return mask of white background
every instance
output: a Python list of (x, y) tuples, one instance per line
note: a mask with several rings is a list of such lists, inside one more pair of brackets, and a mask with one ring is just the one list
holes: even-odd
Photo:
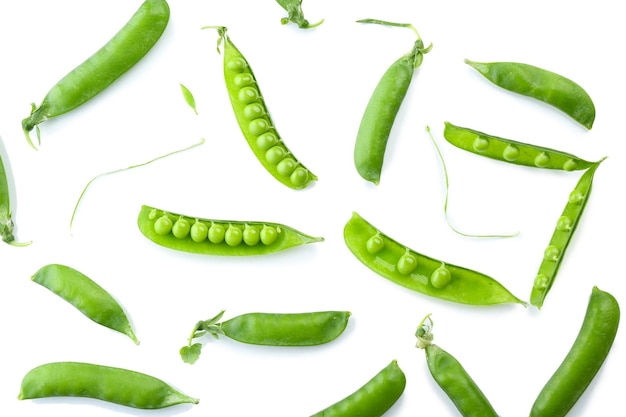
[[(86, 2), (67, 0), (0, 1), (0, 133), (12, 191), (17, 240), (34, 242), (27, 248), (0, 246), (2, 354), (0, 358), (0, 403), (1, 415), (126, 416), (308, 416), (353, 392), (395, 358), (407, 376), (407, 388), (388, 416), (453, 416), (459, 413), (430, 377), (423, 353), (415, 348), (414, 329), (425, 314), (433, 313), (435, 341), (461, 362), (503, 417), (527, 416), (536, 395), (567, 353), (577, 334), (594, 284), (626, 301), (623, 269), (625, 224), (623, 207), (624, 143), (623, 23), (614, 1), (545, 1), (503, 2), (493, 1), (304, 1), (304, 13), (311, 23), (325, 17), (323, 25), (309, 31), (279, 24), (285, 13), (275, 1), (171, 0), (171, 22), (158, 44), (139, 64), (98, 97), (74, 111), (41, 124), (41, 149), (33, 151), (22, 136), (21, 121), (61, 77), (97, 50), (131, 17), (141, 1)], [(489, 274), (526, 301), (545, 246), (580, 172), (554, 172), (504, 164), (469, 154), (447, 144), (442, 135), (445, 120), (499, 136), (559, 149), (592, 161), (609, 156), (596, 173), (593, 194), (542, 310), (519, 306), (472, 307), (441, 301), (407, 290), (376, 275), (353, 257), (343, 242), (343, 226), (354, 210), (396, 240), (427, 255)], [(281, 222), (326, 241), (263, 257), (223, 258), (194, 255), (163, 249), (141, 236), (135, 221), (142, 203), (198, 217)], [(83, 361), (132, 369), (159, 377), (201, 401), (197, 406), (183, 405), (157, 411), (143, 411), (87, 399), (16, 400), (21, 379), (33, 367), (52, 361)], [(294, 154), (320, 178), (314, 187), (299, 192), (287, 189), (262, 169), (239, 132), (224, 85), (216, 31), (199, 29), (206, 25), (222, 25), (252, 65), (277, 128)], [(298, 312), (337, 309), (353, 312), (347, 330), (333, 343), (313, 348), (272, 348), (208, 339), (197, 364), (184, 364), (177, 353), (197, 320), (210, 318), (223, 308), (226, 318), (253, 311)], [(393, 129), (379, 187), (363, 181), (351, 161), (355, 137), (366, 102), (386, 67), (411, 48), (415, 37), (411, 30), (354, 23), (364, 17), (412, 23), (433, 47), (416, 74)], [(580, 83), (595, 101), (598, 116), (591, 132), (548, 105), (498, 89), (462, 62), (464, 58), (480, 61), (521, 61), (560, 73)], [(141, 344), (92, 322), (50, 292), (28, 278), (47, 263), (62, 263), (82, 271), (110, 292), (127, 310)], [(624, 415), (622, 374), (625, 367), (623, 330), (601, 371), (569, 416)], [(474, 239), (455, 234), (446, 223), (443, 210), (445, 190), (442, 166), (424, 129), (429, 124), (447, 162), (450, 179), (449, 219), (459, 229), (474, 234), (521, 232), (512, 239)], [(98, 179), (85, 194), (70, 234), (69, 219), (81, 190), (94, 175), (142, 162), (197, 142), (205, 137), (205, 145), (140, 168)], [(178, 83), (184, 83), (197, 97), (198, 116), (183, 101)]]

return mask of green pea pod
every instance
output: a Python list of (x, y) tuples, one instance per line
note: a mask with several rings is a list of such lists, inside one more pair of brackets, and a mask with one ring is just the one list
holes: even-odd
[(379, 184), (386, 149), (392, 127), (400, 107), (406, 95), (415, 71), (422, 63), (424, 54), (428, 53), (431, 49), (432, 45), (425, 47), (419, 35), (413, 26), (409, 24), (401, 24), (371, 19), (365, 19), (357, 21), (363, 23), (372, 23), (411, 28), (415, 33), (417, 38), (411, 51), (397, 60), (388, 68), (379, 81), (370, 98), (364, 112), (357, 134), (354, 150), (354, 163), (358, 173), (362, 178), (375, 184)]
[(23, 378), (18, 399), (22, 400), (53, 397), (80, 397), (91, 398), (140, 409), (159, 409), (185, 403), (197, 404), (200, 400), (185, 395), (160, 379), (138, 372), (125, 369), (80, 362), (56, 362), (38, 366), (29, 371)]
[(50, 264), (40, 268), (30, 279), (43, 286), (74, 306), (92, 321), (126, 335), (139, 345), (139, 342), (124, 311), (117, 301), (102, 287), (82, 273), (68, 266), (56, 264)]
[(138, 227), (145, 237), (158, 244), (168, 248), (191, 253), (211, 255), (238, 256), (258, 255), (267, 254), (306, 244), (324, 241), (325, 238), (309, 236), (290, 227), (282, 224), (266, 222), (250, 221), (213, 220), (193, 217), (168, 212), (144, 205), (141, 210), (138, 217)]
[(509, 292), (504, 286), (494, 279), (482, 273), (434, 259), (417, 252), (399, 243), (381, 232), (355, 212), (344, 227), (344, 241), (355, 257), (366, 266), (381, 276), (397, 284), (426, 295), (445, 300), (463, 304), (478, 305), (490, 305), (506, 303), (517, 303), (527, 306), (524, 302)]
[(487, 79), (496, 85), (507, 90), (542, 101), (562, 111), (587, 128), (591, 130), (595, 117), (595, 106), (589, 94), (579, 85), (571, 80), (553, 72), (527, 64), (514, 62), (491, 62), (487, 63), (471, 61), (466, 59), (465, 62), (476, 70)]
[(2, 158), (0, 154), (0, 237), (2, 237), (2, 241), (13, 246), (26, 246), (30, 244), (30, 242), (20, 243), (15, 241), (14, 232), (13, 234), (14, 224), (12, 218), (9, 187), (6, 172)]
[(445, 121), (444, 138), (451, 144), (466, 151), (489, 158), (524, 166), (569, 171), (584, 170), (595, 164), (564, 152), (494, 136), (468, 128), (460, 127)]
[(538, 308), (541, 308), (548, 293), (552, 287), (563, 258), (582, 215), (590, 195), (592, 187), (592, 183), (595, 172), (603, 160), (601, 160), (590, 167), (580, 178), (574, 190), (570, 193), (567, 204), (558, 220), (549, 244), (544, 251), (544, 255), (537, 274), (534, 281), (530, 297), (530, 303)]
[(297, 24), (299, 28), (306, 29), (313, 28), (322, 24), (324, 19), (314, 24), (310, 24), (309, 22), (304, 16), (301, 5), (303, 0), (276, 0), (281, 7), (288, 12), (288, 16), (281, 19), (281, 23), (284, 25), (290, 22)]
[(406, 385), (406, 376), (399, 366), (396, 360), (394, 360), (365, 384), (353, 393), (348, 396), (311, 416), (313, 417), (381, 417), (394, 405), (403, 393)]
[(39, 107), (33, 104), (31, 115), (22, 121), (22, 127), (29, 145), (34, 148), (29, 132), (47, 119), (61, 115), (78, 107), (93, 98), (105, 89), (142, 59), (157, 42), (167, 26), (170, 15), (169, 4), (164, 0), (145, 0), (128, 22), (102, 47), (90, 57), (62, 78), (45, 96)]
[(619, 304), (614, 296), (593, 286), (581, 328), (572, 346), (563, 361), (541, 390), (532, 407), (529, 417), (562, 417), (566, 416), (586, 390), (603, 364), (612, 346), (619, 326), (620, 314)]

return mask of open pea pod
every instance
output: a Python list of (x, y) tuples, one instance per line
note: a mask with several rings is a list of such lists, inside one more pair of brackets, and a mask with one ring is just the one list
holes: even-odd
[(465, 304), (476, 305), (490, 305), (506, 303), (518, 303), (526, 306), (526, 303), (515, 296), (496, 280), (482, 273), (459, 266), (443, 262), (421, 254), (403, 245), (384, 234), (365, 220), (357, 213), (353, 213), (352, 217), (346, 224), (344, 230), (345, 243), (357, 259), (373, 271), (385, 278), (397, 284), (426, 295), (449, 301)]

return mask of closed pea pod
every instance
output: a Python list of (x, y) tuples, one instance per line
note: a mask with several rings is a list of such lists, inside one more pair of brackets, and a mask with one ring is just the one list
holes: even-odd
[(80, 362), (55, 362), (38, 366), (29, 371), (23, 378), (18, 399), (22, 400), (51, 397), (80, 397), (91, 398), (140, 409), (159, 409), (185, 403), (197, 404), (200, 400), (185, 395), (162, 380), (146, 374), (126, 369)]
[(344, 228), (344, 241), (355, 257), (366, 266), (379, 275), (397, 284), (426, 295), (445, 300), (464, 304), (479, 305), (490, 305), (508, 303), (526, 304), (508, 291), (502, 284), (485, 274), (428, 257), (405, 246), (384, 234), (355, 212)]
[(465, 62), (494, 84), (509, 91), (542, 101), (562, 111), (590, 130), (595, 119), (595, 106), (589, 94), (579, 85), (573, 81), (556, 73), (532, 65), (515, 62), (477, 62), (466, 59)]
[(620, 314), (619, 304), (613, 295), (596, 287), (593, 287), (580, 330), (572, 346), (560, 365), (544, 386), (538, 395), (531, 409), (530, 417), (565, 417), (583, 394), (602, 366), (613, 344), (619, 326)]
[[(259, 161), (272, 176), (285, 185), (293, 189), (299, 190), (307, 187), (317, 180), (316, 176), (297, 159), (286, 146), (275, 127), (259, 88), (258, 83), (250, 65), (246, 59), (226, 34), (227, 28), (222, 26), (206, 26), (218, 30), (219, 35), (218, 48), (223, 41), (224, 67), (224, 79), (233, 110), (241, 131), (251, 149)], [(289, 162), (282, 161), (289, 157)]]
[(3, 242), (7, 243), (13, 246), (25, 246), (31, 243), (29, 242), (22, 243), (16, 242), (15, 237), (13, 232), (14, 228), (14, 223), (12, 217), (9, 186), (6, 172), (2, 157), (0, 154), (0, 236)]
[(379, 417), (384, 415), (397, 401), (403, 393), (406, 385), (406, 377), (395, 359), (384, 368), (360, 388), (348, 396), (311, 416), (312, 417)]
[(32, 276), (31, 280), (45, 287), (75, 307), (91, 320), (101, 325), (126, 335), (139, 345), (139, 342), (123, 309), (119, 303), (103, 288), (84, 274), (68, 266), (57, 264), (50, 264), (41, 268)]
[(138, 218), (138, 227), (144, 236), (155, 243), (168, 248), (191, 253), (211, 255), (236, 256), (263, 255), (276, 252), (306, 244), (325, 241), (323, 237), (314, 237), (282, 224), (269, 222), (249, 221), (216, 220), (193, 217), (172, 213), (145, 205), (141, 208)]
[(45, 96), (39, 107), (33, 106), (31, 115), (22, 121), (23, 130), (30, 145), (34, 148), (29, 133), (35, 126), (39, 137), (38, 125), (47, 119), (61, 115), (68, 112), (90, 100), (104, 90), (141, 60), (157, 42), (168, 24), (170, 13), (169, 4), (164, 0), (145, 0), (128, 22), (101, 48), (90, 57), (62, 78)]
[(540, 264), (539, 269), (533, 283), (530, 298), (530, 303), (540, 309), (556, 278), (558, 270), (562, 262), (565, 253), (579, 222), (591, 193), (593, 177), (597, 168), (603, 160), (601, 160), (593, 165), (586, 171), (581, 176), (575, 188), (570, 194), (566, 205), (561, 215), (557, 221), (555, 229), (548, 245), (544, 251), (544, 255)]
[(444, 138), (451, 144), (466, 151), (489, 158), (514, 164), (533, 167), (569, 171), (584, 170), (592, 166), (595, 162), (589, 162), (571, 154), (552, 149), (520, 142), (491, 135), (475, 130), (458, 126), (445, 121)]
[(395, 23), (371, 19), (365, 19), (357, 21), (363, 23), (371, 23), (410, 28), (415, 32), (417, 38), (411, 51), (397, 60), (388, 68), (379, 81), (366, 106), (357, 134), (354, 150), (354, 163), (358, 173), (362, 178), (375, 184), (379, 184), (387, 144), (392, 128), (400, 107), (406, 95), (415, 71), (421, 64), (423, 60), (423, 55), (429, 52), (433, 45), (425, 47), (418, 33), (412, 25)]

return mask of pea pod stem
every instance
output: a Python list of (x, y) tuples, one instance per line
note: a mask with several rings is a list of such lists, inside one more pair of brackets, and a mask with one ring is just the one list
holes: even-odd
[(281, 24), (285, 25), (291, 22), (297, 24), (299, 28), (304, 29), (308, 29), (316, 27), (320, 25), (324, 22), (324, 18), (313, 24), (312, 24), (306, 19), (302, 10), (302, 0), (276, 0), (279, 5), (286, 11), (288, 12), (288, 16), (281, 18)]

